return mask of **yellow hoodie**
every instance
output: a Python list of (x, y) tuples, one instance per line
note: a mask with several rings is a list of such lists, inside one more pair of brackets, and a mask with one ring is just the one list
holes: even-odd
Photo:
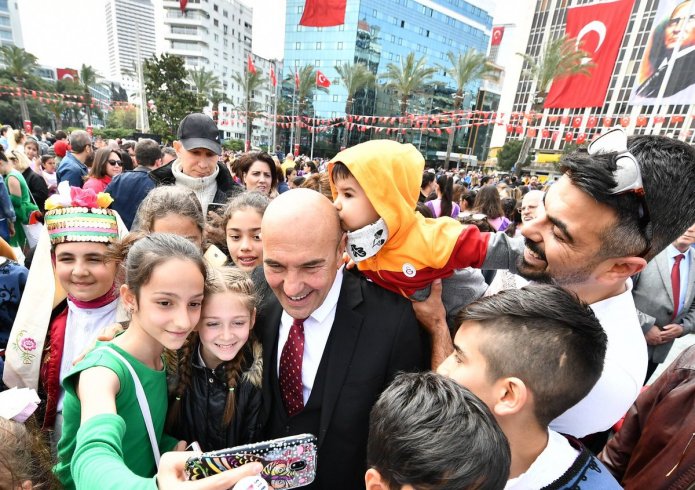
[(480, 233), (476, 227), (463, 225), (451, 218), (426, 218), (415, 210), (418, 199), (424, 166), (424, 158), (414, 146), (389, 140), (373, 140), (342, 151), (329, 162), (328, 169), (333, 197), (337, 194), (331, 174), (336, 161), (346, 165), (365, 192), (371, 203), (388, 228), (388, 240), (376, 255), (358, 263), (358, 268), (368, 277), (383, 287), (408, 297), (416, 291), (429, 285), (434, 279), (449, 277), (455, 269), (470, 267), (480, 268), (485, 258), (489, 235)]

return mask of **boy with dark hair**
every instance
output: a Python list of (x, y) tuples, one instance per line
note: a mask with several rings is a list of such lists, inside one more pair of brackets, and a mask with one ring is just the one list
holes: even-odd
[(454, 381), (433, 373), (399, 374), (381, 395), (371, 411), (367, 456), (369, 469), (365, 476), (366, 490), (416, 489), (421, 490), (503, 490), (507, 481), (511, 456), (507, 440), (489, 410), (482, 401)]
[(461, 324), (454, 341), (455, 351), (439, 367), (438, 372), (466, 387), (483, 400), (493, 413), (509, 442), (512, 454), (510, 476), (506, 489), (616, 489), (621, 488), (607, 470), (579, 441), (549, 429), (548, 424), (587, 395), (601, 375), (608, 340), (599, 322), (589, 307), (579, 302), (575, 295), (559, 287), (544, 285), (532, 285), (522, 289), (504, 291), (496, 295), (483, 298), (468, 306), (460, 315)]

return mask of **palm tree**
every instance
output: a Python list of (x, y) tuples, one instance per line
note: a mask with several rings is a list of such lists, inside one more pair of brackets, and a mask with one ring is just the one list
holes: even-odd
[(213, 119), (216, 125), (218, 124), (219, 116), (219, 105), (222, 103), (229, 103), (230, 100), (225, 93), (217, 90), (212, 90), (209, 94), (209, 100), (212, 105)]
[[(577, 48), (576, 39), (565, 36), (561, 36), (549, 42), (539, 57), (537, 57), (522, 53), (516, 53), (523, 57), (528, 67), (525, 71), (525, 75), (535, 83), (536, 91), (531, 102), (531, 111), (537, 113), (541, 113), (551, 85), (556, 78), (578, 74), (589, 75), (593, 63), (586, 60), (591, 58), (587, 52)], [(517, 176), (521, 175), (522, 165), (527, 159), (532, 143), (531, 138), (526, 137), (515, 165), (515, 172)], [(532, 126), (536, 125), (536, 119), (532, 118), (528, 125)]]
[(22, 49), (12, 45), (0, 46), (0, 57), (2, 61), (6, 66), (5, 71), (10, 78), (16, 82), (19, 94), (19, 99), (22, 121), (30, 120), (30, 117), (24, 93), (24, 87), (27, 81), (34, 78), (34, 71), (38, 68), (36, 56)]
[(400, 66), (390, 62), (386, 68), (386, 72), (379, 76), (387, 80), (386, 87), (396, 91), (399, 101), (401, 121), (407, 114), (408, 102), (413, 95), (424, 91), (431, 80), (432, 76), (436, 73), (437, 69), (433, 67), (426, 66), (426, 59), (424, 56), (415, 61), (415, 53), (411, 52), (405, 59), (400, 61)]
[(80, 71), (80, 83), (83, 89), (84, 103), (85, 104), (88, 126), (91, 126), (91, 107), (92, 99), (90, 90), (90, 86), (96, 85), (101, 77), (91, 65), (82, 64)]
[(62, 101), (54, 101), (46, 104), (46, 105), (52, 116), (54, 120), (56, 130), (62, 130), (62, 118), (63, 114), (67, 107)]
[(243, 75), (237, 72), (233, 74), (232, 79), (239, 84), (244, 95), (242, 102), (242, 107), (245, 113), (246, 124), (245, 137), (245, 151), (250, 151), (253, 123), (257, 112), (260, 108), (260, 104), (253, 100), (254, 92), (260, 88), (266, 81), (261, 70), (257, 68), (255, 72), (246, 71)]
[[(306, 110), (309, 101), (313, 99), (314, 94), (316, 90), (326, 93), (328, 93), (328, 88), (316, 86), (316, 72), (311, 64), (298, 69), (296, 73), (299, 79), (299, 86), (296, 90), (295, 97), (296, 95), (297, 113), (294, 145), (299, 145), (301, 141), (301, 117)], [(295, 83), (295, 73), (291, 73), (287, 79)]]
[(188, 80), (195, 88), (196, 94), (198, 95), (201, 105), (205, 106), (210, 101), (212, 93), (221, 91), (222, 87), (218, 77), (210, 71), (207, 71), (204, 67), (199, 70), (195, 68), (188, 71)]
[[(454, 81), (456, 85), (456, 90), (453, 107), (454, 112), (458, 111), (463, 103), (465, 86), (470, 83), (479, 79), (484, 78), (494, 69), (488, 61), (484, 53), (470, 49), (463, 53), (457, 55), (452, 52), (446, 53), (450, 63), (450, 66), (440, 66)], [(451, 131), (448, 136), (446, 155), (444, 166), (445, 170), (449, 168), (450, 156), (455, 138), (456, 128), (454, 123), (454, 127)]]
[[(348, 63), (334, 67), (339, 74), (342, 84), (346, 87), (347, 93), (347, 98), (345, 110), (346, 114), (346, 119), (352, 112), (355, 94), (361, 90), (373, 85), (375, 81), (375, 76), (364, 63)], [(343, 133), (343, 147), (347, 147), (348, 141), (348, 131), (346, 123)]]

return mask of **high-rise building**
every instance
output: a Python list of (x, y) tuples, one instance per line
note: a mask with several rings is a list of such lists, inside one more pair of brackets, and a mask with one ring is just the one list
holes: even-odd
[[(344, 25), (320, 28), (299, 26), (305, 2), (301, 0), (287, 0), (286, 15), (284, 61), (287, 72), (309, 64), (321, 71), (332, 83), (328, 94), (318, 92), (314, 101), (316, 116), (326, 118), (344, 116), (347, 97), (346, 89), (339, 85), (339, 77), (335, 67), (345, 63), (364, 62), (375, 75), (382, 74), (389, 63), (399, 64), (411, 51), (418, 57), (425, 56), (429, 66), (447, 66), (447, 52), (459, 53), (471, 49), (487, 52), (492, 20), (489, 3), (479, 0), (357, 0), (347, 2)], [(354, 112), (360, 114), (398, 114), (398, 108), (392, 95), (381, 93), (355, 101)], [(421, 107), (412, 107), (412, 112), (436, 112), (438, 108), (435, 97), (429, 97)], [(446, 69), (442, 67), (433, 78), (450, 88), (449, 93), (455, 91), (453, 80), (446, 76)], [(468, 108), (477, 91), (478, 83), (472, 83), (466, 94)]]
[[(231, 79), (234, 73), (244, 73), (247, 57), (251, 53), (252, 33), (252, 9), (237, 0), (188, 0), (185, 12), (181, 12), (179, 0), (163, 0), (163, 26), (158, 46), (161, 51), (180, 56), (184, 59), (187, 69), (199, 69), (204, 68), (218, 77), (228, 101), (220, 104), (219, 110), (221, 114), (229, 114), (233, 107), (241, 104), (243, 97), (241, 87)], [(231, 124), (220, 125), (225, 138), (236, 137), (244, 134), (243, 121), (239, 118), (230, 118)]]
[[(587, 142), (606, 128), (621, 124), (629, 134), (655, 134), (668, 135), (692, 143), (695, 136), (695, 99), (668, 97), (668, 83), (663, 84), (664, 97), (658, 104), (648, 98), (635, 98), (636, 87), (645, 76), (645, 60), (657, 44), (656, 34), (661, 29), (662, 43), (664, 26), (675, 17), (675, 8), (682, 2), (665, 0), (638, 1), (632, 5), (615, 61), (605, 67), (611, 74), (603, 104), (593, 107), (551, 108), (545, 108), (540, 116), (530, 115), (534, 98), (539, 90), (529, 73), (522, 69), (522, 57), (516, 57), (516, 66), (507, 71), (499, 109), (500, 113), (505, 114), (504, 125), (496, 125), (490, 146), (499, 147), (511, 139), (522, 139), (528, 135), (530, 121), (535, 119), (533, 145), (536, 155), (535, 164), (531, 168), (542, 173), (552, 172), (551, 161), (556, 161), (566, 145)], [(619, 9), (616, 2), (596, 2), (592, 0), (533, 0), (527, 9), (521, 8), (517, 21), (507, 25), (501, 48), (510, 51), (520, 51), (519, 46), (526, 46), (525, 54), (537, 58), (550, 41), (566, 33), (569, 9), (594, 5), (604, 9)], [(587, 26), (586, 33), (596, 38), (587, 37), (589, 50), (598, 50), (604, 41)], [(684, 59), (693, 48), (691, 37), (679, 41)], [(695, 85), (695, 76), (691, 69), (688, 74), (691, 90)], [(682, 30), (691, 29), (690, 24), (683, 21)], [(660, 64), (664, 67), (671, 65), (666, 57)], [(691, 7), (690, 18), (695, 14), (695, 7)], [(602, 24), (609, 21), (604, 18)], [(548, 162), (544, 169), (543, 162)]]
[(19, 17), (18, 5), (16, 0), (0, 0), (0, 45), (14, 45), (20, 48), (24, 46), (21, 27)]
[(154, 6), (151, 0), (107, 0), (105, 4), (106, 25), (109, 59), (109, 79), (120, 82), (129, 92), (135, 91), (140, 87), (136, 73), (138, 64), (154, 55), (156, 51), (155, 40)]

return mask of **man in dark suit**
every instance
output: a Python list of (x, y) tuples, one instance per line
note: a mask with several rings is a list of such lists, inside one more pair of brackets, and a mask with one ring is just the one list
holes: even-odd
[[(695, 241), (695, 223), (676, 240), (647, 264), (646, 268), (633, 278), (633, 295), (636, 307), (640, 314), (641, 325), (648, 345), (648, 367), (645, 384), (660, 364), (664, 362), (672, 346), (675, 339), (695, 331), (695, 251), (690, 247)], [(679, 297), (675, 299), (674, 288)]]
[(299, 189), (279, 195), (267, 208), (262, 223), (265, 277), (275, 296), (268, 301), (255, 327), (264, 348), (263, 412), (261, 418), (266, 438), (275, 438), (310, 432), (318, 437), (317, 477), (311, 488), (336, 490), (364, 488), (369, 414), (378, 397), (398, 371), (425, 370), (428, 366), (428, 345), (417, 324), (409, 301), (369, 282), (355, 271), (347, 271), (342, 268), (345, 237), (340, 228), (338, 214), (328, 199), (312, 190)]

